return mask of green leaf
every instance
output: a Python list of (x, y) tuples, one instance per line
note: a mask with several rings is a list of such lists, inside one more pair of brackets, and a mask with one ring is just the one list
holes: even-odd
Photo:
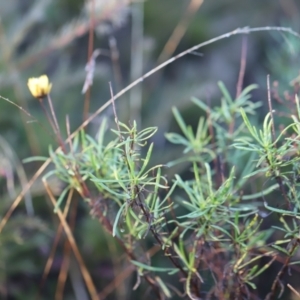
[(208, 113), (209, 113), (211, 109), (210, 108), (210, 107), (206, 105), (206, 104), (194, 97), (191, 98), (191, 99), (193, 103), (194, 103), (198, 106), (203, 110)]
[(120, 217), (123, 211), (127, 204), (126, 201), (120, 208), (116, 216), (113, 226), (112, 236), (115, 237), (116, 235), (117, 230), (117, 226), (119, 222)]
[(188, 134), (189, 135), (186, 124), (185, 123), (178, 110), (176, 107), (173, 107), (172, 110), (175, 118), (181, 130), (187, 138)]
[(139, 261), (131, 260), (132, 263), (138, 267), (142, 269), (149, 270), (147, 271), (160, 272), (172, 272), (173, 274), (178, 272), (179, 270), (174, 268), (158, 267), (147, 265), (140, 262)]
[(56, 212), (58, 211), (63, 200), (65, 196), (70, 189), (70, 188), (68, 185), (61, 193), (54, 208), (54, 213), (58, 213)]
[(24, 163), (28, 163), (38, 161), (46, 162), (44, 161), (48, 160), (48, 157), (40, 156), (36, 156), (32, 157), (26, 158), (21, 161)]
[(220, 89), (228, 104), (232, 104), (233, 102), (233, 101), (228, 91), (223, 82), (219, 81), (218, 84), (218, 85)]
[(287, 255), (288, 256), (290, 256), (290, 253), (284, 248), (274, 244), (273, 243), (272, 248), (274, 248), (279, 251)]

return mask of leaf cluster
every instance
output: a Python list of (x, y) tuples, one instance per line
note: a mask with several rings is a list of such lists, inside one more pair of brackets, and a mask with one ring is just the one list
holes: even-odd
[[(168, 168), (186, 161), (190, 166), (191, 179), (186, 180), (176, 173), (171, 183), (162, 174), (164, 165), (151, 166), (150, 162), (154, 144), (150, 142), (157, 129), (152, 127), (138, 131), (135, 123), (129, 126), (117, 120), (117, 130), (110, 131), (116, 137), (107, 139), (107, 122), (103, 121), (96, 139), (82, 131), (72, 141), (67, 152), (49, 152), (56, 168), (46, 176), (54, 174), (68, 184), (58, 200), (55, 210), (59, 210), (69, 189), (76, 189), (90, 207), (92, 214), (121, 245), (137, 269), (139, 275), (145, 278), (159, 297), (171, 297), (175, 287), (163, 278), (178, 276), (185, 279), (180, 290), (192, 300), (204, 296), (246, 298), (252, 299), (255, 294), (256, 282), (282, 254), (288, 258), (283, 267), (287, 267), (298, 248), (299, 218), (298, 194), (299, 190), (298, 169), (299, 163), (298, 152), (294, 150), (292, 158), (289, 149), (298, 147), (300, 108), (296, 99), (297, 116), (292, 116), (290, 124), (274, 138), (273, 113), (267, 113), (262, 130), (251, 124), (248, 115), (254, 115), (261, 103), (252, 103), (250, 93), (257, 86), (251, 85), (233, 100), (223, 83), (218, 83), (222, 93), (221, 106), (212, 108), (194, 97), (193, 102), (207, 113), (207, 118), (200, 117), (196, 130), (186, 124), (177, 108), (173, 108), (173, 113), (182, 133), (167, 133), (166, 137), (171, 143), (183, 146), (183, 157), (168, 164)], [(149, 241), (155, 242), (165, 258), (164, 266), (152, 265), (148, 252), (144, 250), (144, 255), (139, 255), (141, 249), (149, 247)], [(276, 183), (268, 187), (265, 183), (259, 192), (246, 195), (250, 182), (261, 179), (261, 175)], [(281, 226), (263, 229), (264, 214), (263, 209), (278, 215)], [(285, 208), (281, 209), (267, 203), (265, 197), (276, 191), (285, 201)], [(274, 295), (280, 286), (280, 278), (278, 274), (266, 298)], [(283, 239), (272, 239), (277, 230), (284, 233)]]

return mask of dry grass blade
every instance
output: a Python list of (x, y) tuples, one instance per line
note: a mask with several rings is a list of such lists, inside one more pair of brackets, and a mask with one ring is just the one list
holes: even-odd
[(130, 265), (124, 270), (115, 276), (114, 280), (109, 284), (98, 294), (100, 300), (101, 299), (106, 299), (106, 297), (110, 294), (115, 291), (116, 287), (123, 283), (125, 279), (127, 279), (130, 274), (136, 270), (136, 268), (132, 265)]
[(297, 297), (298, 295), (299, 300), (300, 299), (300, 295), (298, 291), (289, 284), (287, 284), (288, 288), (292, 291), (293, 291), (293, 292)]
[[(76, 258), (78, 262), (83, 278), (85, 282), (91, 298), (93, 300), (99, 300), (98, 296), (97, 295), (97, 291), (94, 285), (91, 277), (86, 267), (82, 257), (80, 253), (73, 235), (71, 230), (63, 214), (59, 208), (57, 210), (57, 214), (66, 234), (71, 247)], [(42, 180), (47, 192), (54, 207), (56, 207), (57, 203), (48, 185), (47, 181), (43, 179), (44, 180)]]
[[(58, 300), (63, 300), (63, 294), (64, 288), (67, 278), (67, 273), (69, 269), (70, 261), (71, 250), (71, 246), (68, 240), (65, 241), (64, 249), (64, 253), (63, 260), (58, 279), (57, 290), (56, 288), (55, 299)], [(77, 210), (77, 203), (78, 201), (76, 197), (75, 202), (73, 201), (72, 209), (70, 215), (70, 226), (72, 230), (74, 230)]]
[(238, 80), (236, 90), (236, 97), (237, 99), (240, 95), (243, 87), (244, 78), (246, 67), (247, 49), (247, 36), (244, 36), (242, 42), (242, 47), (240, 63), (240, 68)]
[[(107, 296), (116, 290), (116, 288), (120, 286), (121, 283), (131, 275), (136, 269), (133, 265), (128, 265), (125, 269), (118, 273), (115, 277), (98, 295), (100, 299), (106, 299)], [(148, 250), (146, 256), (151, 257), (161, 250), (161, 248), (157, 245), (156, 245), (152, 247), (152, 248)]]
[(0, 223), (0, 233), (1, 233), (6, 224), (13, 212), (18, 206), (22, 200), (25, 195), (29, 190), (32, 186), (35, 181), (39, 178), (50, 163), (51, 161), (50, 157), (38, 170), (33, 176), (31, 179), (22, 190), (21, 192), (14, 201), (9, 209), (5, 215), (2, 219)]
[(167, 42), (164, 47), (158, 59), (159, 63), (170, 57), (174, 52), (180, 41), (184, 35), (190, 22), (203, 3), (203, 0), (191, 0), (189, 5), (186, 10), (182, 18), (174, 30), (172, 34)]
[[(54, 241), (52, 247), (51, 251), (45, 266), (41, 281), (40, 286), (40, 292), (44, 284), (46, 279), (50, 271), (54, 258), (54, 257), (59, 240), (60, 239), (63, 228), (62, 224), (60, 223), (59, 227), (58, 227)], [(71, 202), (73, 195), (74, 191), (72, 188), (69, 193), (63, 213), (64, 219), (67, 216)]]

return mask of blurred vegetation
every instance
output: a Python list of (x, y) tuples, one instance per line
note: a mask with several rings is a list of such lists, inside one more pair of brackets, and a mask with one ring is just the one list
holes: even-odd
[[(40, 161), (22, 162), (26, 157), (49, 157), (49, 149), (56, 149), (57, 142), (38, 101), (31, 96), (27, 87), (27, 78), (47, 74), (53, 84), (51, 95), (63, 138), (67, 138), (66, 117), (69, 116), (71, 131), (75, 130), (84, 120), (86, 103), (90, 103), (87, 113), (91, 114), (110, 98), (109, 81), (116, 93), (163, 61), (195, 45), (239, 27), (278, 26), (288, 26), (297, 31), (299, 27), (300, 4), (295, 0), (256, 0), (248, 1), (226, 0), (222, 1), (156, 0), (141, 2), (126, 0), (80, 0), (45, 0), (33, 1), (12, 0), (0, 2), (0, 97), (0, 125), (0, 156), (1, 194), (0, 214), (2, 220), (17, 196), (40, 166)], [(269, 108), (267, 104), (267, 74), (270, 74), (276, 125), (289, 126), (291, 112), (296, 115), (294, 96), (299, 90), (300, 43), (298, 38), (278, 32), (260, 32), (244, 36), (234, 36), (202, 48), (199, 52), (185, 56), (148, 78), (116, 101), (118, 120), (130, 127), (137, 120), (137, 131), (156, 126), (158, 131), (150, 139), (154, 146), (149, 165), (154, 166), (183, 158), (182, 147), (172, 144), (172, 136), (164, 135), (169, 132), (182, 134), (178, 121), (178, 115), (196, 131), (200, 117), (207, 117), (206, 109), (196, 109), (191, 97), (199, 98), (210, 107), (214, 107), (220, 103), (222, 92), (217, 83), (221, 80), (234, 100), (237, 93), (237, 84), (240, 70), (242, 47), (246, 48), (246, 66), (242, 88), (258, 83), (258, 88), (251, 92), (253, 105), (261, 101), (262, 105), (251, 121), (260, 128)], [(7, 223), (0, 236), (1, 269), (0, 274), (0, 299), (34, 299), (37, 295), (42, 299), (89, 299), (82, 272), (64, 234), (58, 241), (55, 253), (51, 255), (51, 249), (55, 243), (60, 222), (42, 182), (42, 175), (33, 185)], [(68, 219), (81, 254), (101, 299), (154, 299), (144, 281), (136, 290), (132, 289), (140, 278), (113, 237), (101, 225), (96, 217), (91, 218), (89, 214), (90, 209), (78, 193), (74, 193)], [(265, 297), (283, 261), (278, 261), (256, 281), (258, 297)], [(91, 140), (98, 138), (100, 125), (107, 117), (108, 127), (116, 129), (111, 106), (92, 121), (87, 130)], [(183, 180), (193, 177), (190, 163), (184, 162), (162, 169), (162, 175), (171, 181), (177, 173)], [(100, 55), (96, 58), (93, 83), (90, 91), (82, 95), (82, 89), (87, 76), (85, 68), (93, 49), (100, 49)], [(47, 181), (53, 194), (58, 199), (68, 184), (51, 176)], [(255, 194), (269, 186), (265, 179), (260, 178), (245, 187), (245, 194)], [(273, 224), (282, 224), (278, 215), (287, 213), (281, 211), (273, 214), (260, 225), (262, 229), (268, 229)], [(247, 158), (232, 157), (224, 174), (231, 180), (230, 167), (238, 162), (238, 168), (247, 164)], [(176, 27), (184, 31), (174, 48), (165, 48)], [(152, 256), (153, 265), (161, 267), (167, 266), (161, 252)], [(54, 258), (47, 278), (43, 281), (44, 268), (49, 257)], [(299, 290), (299, 273), (293, 269), (292, 285)], [(144, 249), (136, 246), (135, 253), (137, 257), (144, 258)], [(293, 294), (287, 287), (281, 299), (291, 299)], [(271, 194), (280, 209), (280, 192)], [(12, 101), (30, 113), (31, 117), (4, 99)], [(145, 240), (146, 248), (151, 248), (155, 243), (151, 238)], [(115, 138), (112, 133), (105, 136), (105, 143)], [(280, 240), (283, 236), (276, 232), (271, 239)], [(282, 280), (283, 284), (290, 279), (287, 272)], [(52, 164), (46, 171), (56, 172)], [(184, 215), (187, 211), (179, 208), (179, 214)], [(182, 197), (183, 191), (178, 191), (177, 197)], [(210, 167), (214, 169), (215, 163), (210, 161)], [(94, 28), (93, 40), (89, 33)], [(266, 213), (259, 205), (260, 214)], [(114, 211), (109, 220), (116, 218)], [(135, 26), (140, 26), (140, 30), (134, 31)], [(160, 197), (167, 196), (162, 190)], [(262, 258), (261, 265), (268, 263)], [(147, 152), (141, 150), (142, 158)], [(65, 265), (69, 258), (69, 268)]]

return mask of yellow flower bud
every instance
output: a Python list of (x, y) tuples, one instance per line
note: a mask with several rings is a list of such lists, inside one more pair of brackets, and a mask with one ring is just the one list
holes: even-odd
[(52, 87), (52, 85), (49, 81), (49, 79), (47, 75), (43, 75), (38, 78), (29, 78), (27, 83), (29, 90), (33, 96), (34, 97), (39, 99), (44, 97), (49, 94)]

